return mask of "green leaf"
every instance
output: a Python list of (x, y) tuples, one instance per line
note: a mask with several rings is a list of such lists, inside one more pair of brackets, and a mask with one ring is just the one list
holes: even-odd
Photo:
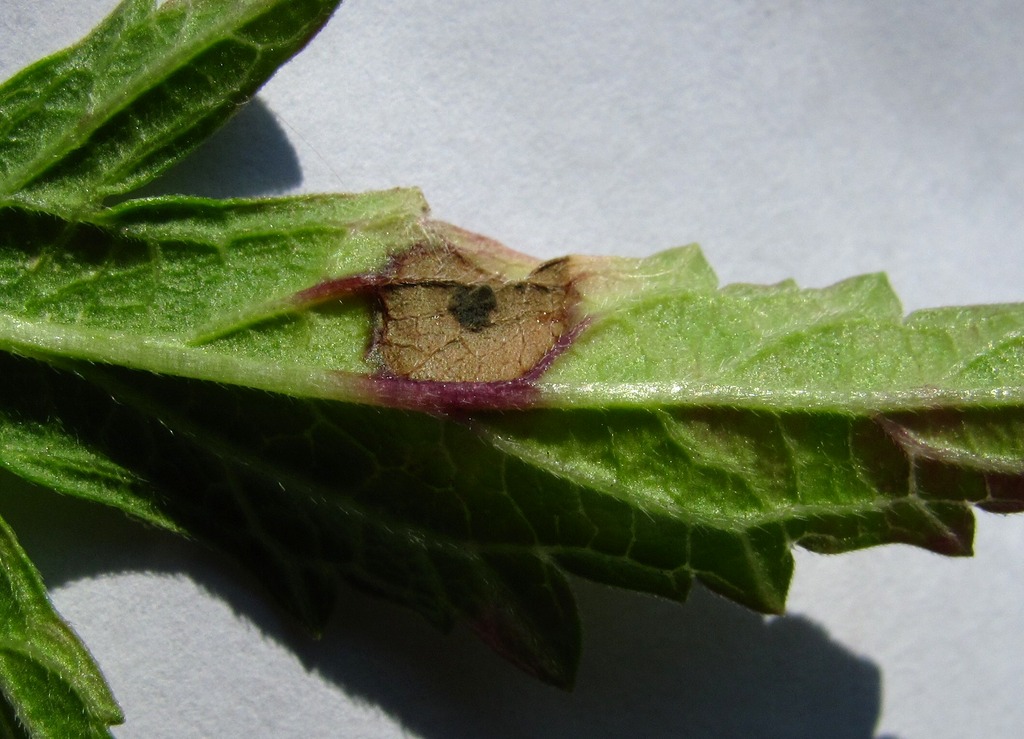
[(366, 589), (414, 607), (440, 627), (465, 619), (487, 642), (531, 672), (557, 684), (570, 684), (579, 646), (578, 622), (565, 578), (545, 552), (524, 546), (524, 524), (496, 485), (501, 455), (462, 425), (414, 413), (297, 399), (222, 386), (82, 367), (83, 376), (49, 370), (34, 361), (3, 354), (0, 369), (9, 381), (0, 387), (0, 404), (18, 403), (26, 424), (57, 414), (73, 437), (117, 463), (128, 465), (159, 493), (151, 498), (160, 515), (177, 523), (181, 529), (231, 554), (256, 574), (285, 606), (315, 632), (321, 631), (332, 609), (338, 575)]
[(17, 203), (54, 214), (73, 215), (96, 207), (112, 196), (124, 195), (153, 178), (204, 140), (246, 101), (281, 64), (302, 48), (328, 18), (340, 0), (187, 0), (157, 4), (152, 0), (125, 0), (93, 33), (77, 45), (32, 65), (0, 87), (0, 202)]
[(30, 736), (109, 736), (106, 726), (123, 722), (123, 717), (98, 668), (76, 636), (52, 609), (39, 575), (4, 521), (0, 519), (0, 637), (0, 695), (12, 707), (18, 723)]
[[(26, 352), (42, 352), (255, 387), (297, 395), (382, 403), (365, 381), (376, 369), (366, 355), (372, 332), (371, 300), (350, 294), (329, 302), (301, 300), (300, 296), (346, 278), (378, 274), (393, 259), (420, 243), (472, 245), (470, 237), (424, 219), (426, 207), (418, 191), (398, 190), (380, 193), (224, 202), (168, 197), (126, 204), (74, 223), (13, 208), (0, 212), (0, 345)], [(1024, 361), (1024, 306), (1009, 305), (923, 311), (903, 319), (899, 303), (882, 275), (859, 276), (825, 289), (800, 289), (789, 282), (774, 286), (733, 285), (721, 289), (695, 246), (641, 260), (577, 258), (579, 300), (589, 323), (567, 353), (536, 384), (541, 405), (583, 407), (723, 406), (771, 411), (815, 410), (863, 414), (943, 407), (1020, 405), (1024, 400), (1020, 369)], [(53, 253), (54, 242), (68, 247)]]
[(41, 413), (32, 418), (24, 416), (25, 402), (34, 403), (39, 399), (38, 379), (48, 371), (40, 368), (35, 378), (24, 378), (13, 372), (3, 374), (7, 385), (3, 393), (4, 402), (0, 411), (0, 466), (33, 483), (85, 499), (118, 508), (133, 517), (159, 527), (181, 534), (187, 534), (162, 513), (153, 499), (154, 492), (149, 484), (130, 470), (114, 462), (107, 456), (83, 444), (81, 439), (69, 432), (53, 413)]
[(695, 580), (759, 611), (783, 609), (797, 545), (825, 553), (901, 541), (953, 556), (971, 553), (974, 506), (1007, 513), (1024, 508), (1024, 305), (922, 311), (906, 317), (883, 276), (865, 276), (813, 291), (791, 284), (721, 286), (696, 246), (639, 259), (572, 257), (543, 264), (429, 218), (418, 190), (244, 201), (167, 197), (102, 206), (107, 198), (124, 196), (195, 144), (324, 21), (331, 4), (211, 1), (160, 5), (129, 1), (83, 44), (39, 63), (0, 88), (0, 190), (0, 463), (16, 474), (208, 542), (252, 569), (281, 603), (316, 632), (325, 624), (340, 578), (414, 608), (442, 628), (462, 619), (496, 650), (547, 682), (571, 685), (580, 651), (579, 625), (567, 573), (683, 601)]
[[(367, 306), (356, 303), (334, 310), (301, 312), (298, 322), (271, 320), (292, 310), (287, 301), (294, 293), (343, 270), (381, 264), (388, 252), (419, 238), (424, 231), (417, 221), (427, 209), (418, 190), (398, 190), (382, 193), (221, 202), (198, 199), (164, 198), (127, 204), (99, 213), (92, 223), (69, 221), (12, 207), (0, 211), (0, 346), (34, 351), (61, 344), (60, 355), (103, 361), (112, 357), (122, 365), (241, 384), (265, 376), (256, 386), (277, 390), (296, 389), (298, 394), (331, 395), (347, 392), (338, 372), (366, 372), (365, 345), (370, 329)], [(201, 340), (207, 332), (241, 328), (261, 319), (260, 330), (242, 334), (232, 333), (211, 344)]]
[[(789, 281), (775, 286), (731, 285), (717, 290), (713, 275), (693, 247), (653, 258), (656, 265), (668, 274), (657, 279), (670, 284), (619, 296), (573, 347), (572, 360), (557, 364), (543, 380), (548, 394), (562, 396), (562, 403), (596, 405), (704, 404), (783, 410), (825, 410), (865, 413), (914, 408), (930, 408), (938, 404), (991, 405), (1022, 403), (1024, 306), (1019, 305), (985, 306), (921, 311), (903, 319), (901, 306), (883, 274), (855, 277), (823, 289), (801, 289)], [(653, 274), (653, 265), (640, 264), (637, 268)]]

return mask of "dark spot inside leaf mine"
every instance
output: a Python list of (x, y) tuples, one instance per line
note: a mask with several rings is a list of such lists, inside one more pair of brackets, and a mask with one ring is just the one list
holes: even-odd
[(478, 332), (492, 325), (490, 315), (497, 307), (497, 300), (495, 292), (490, 285), (478, 285), (474, 286), (458, 285), (454, 290), (448, 305), (448, 312), (452, 314), (463, 328), (474, 332)]
[(564, 258), (544, 263), (520, 280), (513, 280), (477, 262), (478, 256), (447, 245), (438, 247), (418, 246), (397, 258), (393, 268), (377, 288), (380, 303), (372, 350), (385, 375), (419, 381), (485, 383), (518, 380), (550, 360), (551, 353), (565, 348), (559, 342), (573, 328), (570, 315), (574, 297), (570, 262)]

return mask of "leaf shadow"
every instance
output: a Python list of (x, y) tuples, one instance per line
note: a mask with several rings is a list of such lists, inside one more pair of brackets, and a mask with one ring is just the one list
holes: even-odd
[(131, 198), (181, 194), (218, 198), (252, 197), (281, 194), (301, 184), (303, 178), (301, 166), (295, 150), (275, 115), (260, 98), (256, 97), (245, 105), (221, 128), (195, 150), (156, 179), (131, 193)]
[(845, 651), (809, 620), (794, 616), (767, 620), (698, 588), (685, 606), (642, 595), (622, 592), (576, 580), (574, 584), (584, 623), (584, 654), (575, 691), (569, 694), (536, 683), (496, 659), (462, 631), (446, 639), (421, 635), (374, 604), (358, 603), (341, 615), (329, 638), (330, 654), (300, 646), (306, 664), (401, 719), (413, 731), (426, 737), (699, 736), (733, 737), (800, 736), (872, 737), (880, 714), (881, 684), (877, 667)]
[(343, 587), (337, 611), (322, 640), (314, 640), (270, 605), (253, 578), (220, 556), (132, 522), (118, 512), (14, 482), (6, 475), (0, 477), (2, 512), (51, 587), (86, 578), (125, 572), (166, 572), (186, 575), (297, 657), (304, 665), (352, 698), (375, 705), (417, 735), (428, 737), (695, 736), (738, 737), (802, 736), (873, 737), (881, 709), (881, 675), (877, 666), (850, 653), (810, 620), (797, 616), (764, 618), (698, 588), (684, 605), (575, 580), (584, 626), (584, 654), (575, 691), (567, 693), (535, 682), (491, 653), (463, 628), (441, 636), (417, 615)]

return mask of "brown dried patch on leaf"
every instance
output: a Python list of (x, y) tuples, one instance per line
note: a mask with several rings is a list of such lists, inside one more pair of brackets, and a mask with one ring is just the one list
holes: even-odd
[(437, 247), (417, 246), (396, 260), (392, 278), (380, 288), (380, 310), (373, 351), (386, 374), (417, 380), (448, 382), (499, 382), (522, 378), (541, 363), (569, 328), (572, 297), (570, 259), (562, 258), (542, 264), (522, 280), (510, 281), (482, 267), (472, 254), (451, 246)]

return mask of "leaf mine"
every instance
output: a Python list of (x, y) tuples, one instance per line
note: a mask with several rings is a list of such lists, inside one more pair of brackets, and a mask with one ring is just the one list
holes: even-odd
[(391, 278), (378, 288), (379, 308), (371, 355), (386, 376), (422, 381), (468, 383), (504, 382), (525, 378), (544, 360), (570, 328), (573, 299), (568, 257), (541, 264), (523, 280), (513, 282), (476, 264), (468, 253), (447, 245), (442, 247), (418, 246), (396, 259)]

